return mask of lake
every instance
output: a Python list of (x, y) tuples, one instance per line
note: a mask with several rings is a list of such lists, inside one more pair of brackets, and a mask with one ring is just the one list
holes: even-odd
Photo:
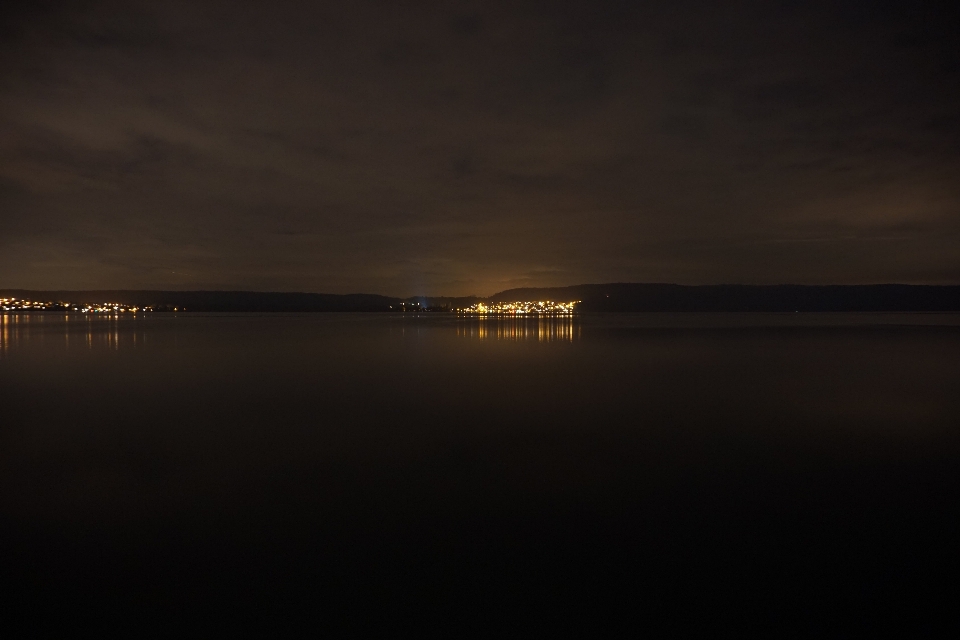
[(0, 315), (0, 556), (8, 582), (16, 587), (10, 611), (42, 611), (37, 625), (71, 620), (113, 628), (119, 615), (136, 612), (141, 624), (190, 624), (198, 616), (228, 624), (310, 622), (319, 630), (358, 625), (452, 635), (482, 627), (540, 631), (556, 626), (603, 633), (617, 626), (830, 632), (901, 624), (915, 632), (934, 625), (955, 607), (960, 465), (960, 316), (947, 314), (600, 314), (548, 319), (466, 318), (448, 314), (157, 314), (112, 316)]

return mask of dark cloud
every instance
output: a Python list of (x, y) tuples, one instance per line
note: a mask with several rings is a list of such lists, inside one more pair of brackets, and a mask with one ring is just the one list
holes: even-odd
[(957, 282), (960, 271), (960, 52), (957, 10), (934, 4), (707, 2), (600, 2), (451, 2), (391, 3), (117, 2), (35, 3), (5, 8), (0, 74), (0, 269), (4, 287), (246, 288), (402, 294), (486, 294), (503, 288), (595, 281), (752, 282)]

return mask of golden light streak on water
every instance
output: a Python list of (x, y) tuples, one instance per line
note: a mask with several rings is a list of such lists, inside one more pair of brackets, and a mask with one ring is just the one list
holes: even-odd
[(522, 341), (535, 339), (540, 342), (573, 342), (581, 337), (579, 321), (573, 316), (496, 316), (479, 315), (465, 318), (457, 326), (457, 336), (481, 340), (493, 339), (501, 341)]

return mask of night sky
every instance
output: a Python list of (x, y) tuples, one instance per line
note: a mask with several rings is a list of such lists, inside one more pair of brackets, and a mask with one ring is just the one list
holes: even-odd
[(401, 295), (487, 295), (506, 288), (599, 282), (752, 283), (960, 283), (960, 10), (923, 2), (602, 2), (190, 2), (34, 2), (2, 8), (0, 40), (0, 286), (42, 289), (243, 289)]

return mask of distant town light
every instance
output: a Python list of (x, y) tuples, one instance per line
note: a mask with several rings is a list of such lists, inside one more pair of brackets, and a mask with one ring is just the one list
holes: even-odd
[(499, 302), (490, 304), (478, 303), (463, 309), (457, 309), (458, 313), (472, 315), (522, 315), (526, 314), (549, 315), (568, 315), (574, 313), (576, 305), (581, 301), (562, 302), (546, 301), (515, 301), (513, 302)]
[(0, 298), (0, 308), (4, 311), (68, 311), (84, 313), (146, 312), (153, 311), (153, 307), (148, 306), (140, 307), (113, 302), (85, 305), (69, 302), (37, 302), (29, 300), (13, 298)]

